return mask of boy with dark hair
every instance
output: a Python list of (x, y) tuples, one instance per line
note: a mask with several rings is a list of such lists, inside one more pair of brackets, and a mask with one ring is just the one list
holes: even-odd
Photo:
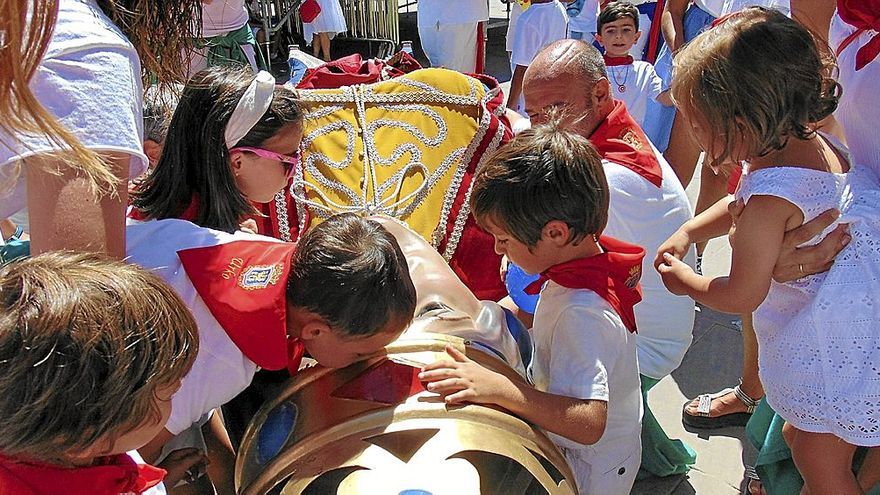
[(198, 321), (202, 346), (191, 371), (185, 376), (180, 389), (172, 399), (174, 407), (166, 428), (145, 451), (153, 455), (172, 436), (181, 433), (208, 412), (230, 401), (251, 384), (257, 369), (297, 371), (305, 351), (325, 367), (343, 367), (377, 352), (402, 334), (415, 312), (416, 296), (405, 257), (394, 238), (376, 222), (350, 213), (331, 217), (307, 232), (296, 245), (240, 231), (232, 234), (206, 229), (181, 220), (130, 221), (127, 231), (129, 260), (153, 269), (177, 290)]
[(639, 11), (634, 5), (623, 0), (608, 3), (598, 16), (596, 40), (605, 50), (604, 59), (612, 89), (615, 98), (624, 102), (630, 114), (640, 126), (644, 123), (649, 99), (667, 106), (673, 105), (668, 90), (663, 88), (663, 81), (656, 73), (652, 64), (646, 61), (634, 60), (630, 53), (630, 49), (639, 39), (642, 33), (639, 29)]
[[(126, 454), (150, 441), (163, 427), (171, 412), (171, 398), (196, 357), (199, 342), (195, 321), (176, 293), (157, 277), (140, 268), (95, 254), (74, 254), (54, 252), (19, 261), (0, 268), (0, 397), (0, 493), (22, 495), (113, 495), (142, 492), (160, 483), (166, 471), (142, 465)], [(202, 459), (199, 455), (167, 481), (179, 480), (184, 470)]]
[(575, 475), (579, 493), (629, 494), (640, 462), (640, 432), (641, 402), (635, 345), (633, 305), (641, 299), (638, 283), (644, 250), (601, 235), (607, 221), (609, 194), (600, 157), (586, 138), (547, 126), (540, 126), (516, 136), (515, 140), (497, 152), (476, 176), (470, 203), (476, 221), (495, 237), (496, 249), (525, 271), (542, 275), (529, 289), (541, 293), (531, 333), (536, 347), (527, 373), (534, 387), (518, 384), (471, 361), (451, 347), (446, 349), (455, 362), (440, 361), (425, 367), (419, 378), (429, 382), (428, 390), (442, 394), (448, 403), (469, 402), (496, 404), (548, 431), (567, 459)]

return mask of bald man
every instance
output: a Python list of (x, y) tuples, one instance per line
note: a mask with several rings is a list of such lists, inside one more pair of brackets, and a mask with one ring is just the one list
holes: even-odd
[[(641, 246), (649, 253), (655, 252), (666, 239), (694, 216), (688, 199), (674, 172), (628, 113), (624, 104), (614, 100), (602, 56), (594, 47), (578, 40), (561, 40), (546, 47), (538, 54), (525, 73), (523, 88), (526, 110), (535, 125), (553, 118), (562, 118), (570, 129), (591, 140), (602, 157), (610, 192), (609, 218), (604, 234)], [(642, 274), (643, 301), (634, 307), (638, 329), (637, 346), (643, 393), (678, 367), (691, 342), (694, 319), (694, 304), (691, 299), (671, 294), (664, 286), (650, 259), (645, 259)], [(650, 472), (663, 475), (685, 472), (696, 457), (682, 442), (669, 440), (646, 406), (643, 421), (643, 464)], [(684, 259), (693, 265), (694, 254), (692, 248)], [(673, 469), (663, 467), (673, 464)]]

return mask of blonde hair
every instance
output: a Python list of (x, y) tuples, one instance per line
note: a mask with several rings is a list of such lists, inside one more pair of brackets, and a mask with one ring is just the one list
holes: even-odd
[[(50, 42), (58, 11), (58, 0), (0, 0), (0, 68), (0, 125), (0, 131), (13, 138), (20, 133), (36, 133), (44, 135), (65, 152), (54, 153), (65, 165), (81, 172), (96, 192), (110, 192), (118, 181), (110, 168), (99, 155), (85, 147), (74, 135), (43, 107), (30, 89), (28, 82), (36, 71)], [(7, 190), (14, 184), (21, 168), (17, 164), (12, 173), (8, 172), (0, 184), (0, 191)], [(2, 143), (10, 147), (19, 143)]]
[(677, 106), (686, 108), (706, 127), (707, 135), (717, 136), (720, 143), (700, 143), (713, 159), (713, 167), (728, 162), (740, 140), (750, 143), (746, 158), (762, 156), (772, 151), (782, 149), (790, 138), (807, 139), (815, 134), (815, 123), (832, 114), (839, 99), (840, 87), (832, 76), (836, 67), (833, 60), (821, 56), (815, 40), (807, 29), (777, 11), (756, 7), (734, 14), (715, 27), (701, 34), (682, 49), (675, 57), (671, 92)]
[(120, 436), (152, 419), (160, 420), (155, 398), (156, 389), (174, 384), (187, 373), (197, 353), (198, 339), (196, 322), (175, 292), (159, 278), (143, 269), (93, 253), (74, 253), (52, 252), (0, 267), (0, 397), (0, 452), (9, 456), (46, 461), (63, 459), (66, 454), (78, 452), (105, 436)]

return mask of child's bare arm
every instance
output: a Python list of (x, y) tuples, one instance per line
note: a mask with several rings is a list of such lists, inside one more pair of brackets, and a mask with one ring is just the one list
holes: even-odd
[(524, 76), (527, 67), (519, 65), (516, 65), (512, 76), (509, 94), (508, 93), (507, 108), (512, 110), (516, 110), (522, 92), (522, 88)]
[(783, 244), (784, 233), (797, 214), (797, 208), (784, 199), (771, 196), (753, 196), (738, 221), (735, 236), (731, 241), (733, 249), (730, 276), (712, 279), (698, 275), (687, 265), (668, 255), (664, 259), (665, 263), (658, 268), (665, 284), (674, 293), (688, 295), (697, 301), (720, 311), (739, 314), (752, 312), (763, 302), (769, 289), (773, 269)]
[(585, 400), (542, 392), (525, 383), (515, 383), (504, 376), (487, 369), (472, 361), (454, 347), (447, 346), (447, 352), (454, 361), (439, 361), (426, 366), (419, 378), (429, 383), (428, 390), (439, 393), (445, 397), (447, 403), (468, 402), (499, 405), (520, 417), (548, 431), (582, 444), (592, 444), (598, 441), (604, 432), (607, 415), (607, 402), (598, 400)]
[(684, 257), (691, 244), (705, 241), (728, 233), (732, 225), (731, 217), (728, 213), (728, 207), (733, 200), (733, 196), (727, 196), (683, 225), (658, 248), (654, 262), (655, 269), (664, 263), (663, 255), (668, 252), (674, 257), (680, 259)]

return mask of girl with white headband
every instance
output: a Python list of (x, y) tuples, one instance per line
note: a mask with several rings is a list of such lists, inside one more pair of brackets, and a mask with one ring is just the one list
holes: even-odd
[(273, 77), (265, 71), (254, 76), (249, 70), (219, 66), (203, 70), (192, 77), (182, 92), (180, 101), (171, 121), (161, 157), (155, 167), (134, 193), (132, 218), (143, 220), (150, 219), (183, 218), (201, 226), (229, 232), (236, 231), (247, 216), (256, 213), (250, 202), (268, 202), (287, 184), (294, 167), (298, 166), (300, 144), (303, 133), (303, 114), (292, 91), (276, 85)]

